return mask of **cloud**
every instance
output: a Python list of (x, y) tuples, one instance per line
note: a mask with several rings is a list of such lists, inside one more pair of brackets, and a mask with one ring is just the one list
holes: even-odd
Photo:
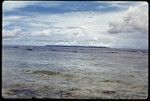
[(6, 17), (7, 16), (3, 17), (3, 20), (17, 20), (22, 19), (26, 16), (12, 16)]
[[(28, 34), (24, 34), (24, 38), (26, 41), (33, 40), (38, 43), (41, 42), (46, 42), (43, 44), (52, 44), (79, 45), (91, 45), (100, 46), (102, 45), (109, 46), (114, 42), (114, 38), (106, 32), (109, 27), (108, 28), (108, 23), (110, 19), (114, 16), (115, 17), (117, 13), (109, 13), (89, 12), (71, 12), (69, 13), (60, 14), (46, 15), (40, 15), (32, 17), (25, 17), (19, 22), (22, 22), (21, 26), (21, 28), (25, 30), (23, 32)], [(10, 21), (13, 23), (17, 23), (14, 18), (14, 22)], [(21, 42), (24, 39), (20, 39)], [(9, 17), (5, 17), (8, 19), (9, 19)]]
[(137, 6), (129, 7), (129, 8), (125, 13), (124, 11), (123, 15), (117, 18), (119, 20), (116, 20), (116, 19), (112, 21), (109, 23), (110, 29), (107, 31), (110, 33), (116, 33), (135, 32), (148, 33), (148, 5), (144, 3), (141, 4)]
[(15, 28), (15, 29), (8, 31), (10, 30), (5, 31), (7, 30), (3, 30), (3, 36), (2, 34), (3, 38), (4, 39), (11, 38), (15, 38), (21, 33), (21, 29), (19, 28)]
[(2, 20), (3, 20), (3, 24), (2, 22), (3, 27), (7, 26), (11, 24), (15, 21), (18, 22), (20, 20), (25, 18), (25, 16), (4, 16), (4, 14)]
[(139, 4), (134, 6), (130, 6), (127, 10), (127, 11), (121, 13), (123, 14), (116, 15), (115, 18), (111, 19), (111, 21), (109, 23), (108, 33), (112, 35), (114, 37), (114, 41), (111, 45), (111, 47), (122, 48), (126, 48), (126, 47), (130, 48), (147, 49), (148, 49), (148, 6), (147, 2), (140, 2)]
[(135, 33), (136, 34), (132, 33), (133, 34), (129, 33), (126, 33), (122, 34), (114, 34), (114, 42), (110, 44), (112, 45), (109, 46), (117, 48), (125, 48), (140, 49), (148, 49), (148, 35), (144, 35), (143, 33), (143, 35)]

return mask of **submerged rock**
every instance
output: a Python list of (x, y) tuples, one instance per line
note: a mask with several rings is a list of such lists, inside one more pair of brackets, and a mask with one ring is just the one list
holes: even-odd
[(113, 91), (106, 90), (106, 91), (101, 92), (107, 94), (113, 94), (117, 92)]
[(79, 51), (73, 50), (75, 51), (71, 51), (75, 53)]
[(33, 91), (30, 89), (12, 89), (6, 92), (3, 92), (4, 94), (3, 93), (4, 97), (8, 97), (11, 96), (17, 98), (23, 97), (26, 98), (32, 97), (36, 96), (36, 95), (35, 91)]
[(19, 46), (14, 46), (14, 48), (19, 48)]
[(41, 71), (33, 71), (34, 74), (40, 74), (53, 75), (57, 75), (61, 73), (57, 72), (56, 72), (43, 70)]
[(29, 48), (27, 48), (25, 49), (30, 51), (34, 49), (31, 47)]

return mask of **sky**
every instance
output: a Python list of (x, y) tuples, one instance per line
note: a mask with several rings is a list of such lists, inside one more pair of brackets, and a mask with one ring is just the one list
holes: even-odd
[(3, 1), (2, 30), (2, 37), (3, 39), (2, 44), (5, 45), (43, 45), (59, 45), (92, 46), (103, 46), (115, 48), (125, 48), (144, 49), (148, 49), (148, 3), (143, 1)]

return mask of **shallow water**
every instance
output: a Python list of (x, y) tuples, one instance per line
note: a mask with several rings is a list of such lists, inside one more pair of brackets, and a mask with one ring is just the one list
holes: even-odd
[(32, 46), (32, 48), (28, 46), (21, 46), (17, 47), (11, 46), (3, 46), (2, 53), (2, 96), (5, 98), (33, 98), (31, 97), (38, 98), (65, 98), (88, 99), (96, 99), (94, 98), (103, 99), (146, 99), (148, 95), (148, 55), (147, 51), (141, 50), (131, 50), (117, 49), (105, 48), (71, 47), (64, 47), (54, 46), (52, 47)]

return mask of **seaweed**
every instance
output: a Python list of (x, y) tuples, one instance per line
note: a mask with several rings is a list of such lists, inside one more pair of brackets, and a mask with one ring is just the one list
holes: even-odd
[(75, 51), (71, 51), (75, 53), (79, 51), (73, 50)]

